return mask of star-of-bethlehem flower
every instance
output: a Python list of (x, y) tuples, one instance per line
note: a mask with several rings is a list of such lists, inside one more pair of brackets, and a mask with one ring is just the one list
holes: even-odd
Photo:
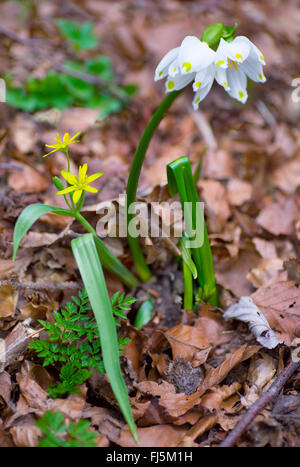
[(57, 133), (55, 138), (53, 139), (55, 140), (57, 144), (51, 145), (46, 145), (48, 144), (44, 145), (49, 148), (53, 148), (53, 150), (43, 156), (44, 157), (45, 157), (59, 150), (66, 152), (69, 146), (69, 145), (80, 142), (79, 141), (75, 139), (80, 135), (80, 131), (79, 131), (71, 138), (69, 137), (69, 133), (65, 133), (62, 140), (61, 139), (58, 133)]
[(97, 189), (88, 185), (103, 175), (103, 173), (96, 173), (90, 176), (86, 175), (88, 167), (86, 163), (79, 167), (78, 176), (74, 175), (67, 171), (63, 170), (62, 169), (61, 174), (70, 186), (64, 189), (57, 192), (56, 195), (64, 195), (69, 193), (73, 193), (72, 196), (73, 202), (76, 204), (79, 200), (84, 190), (93, 193), (97, 193), (99, 189)]
[(230, 42), (225, 41), (222, 37), (216, 51), (210, 48), (207, 43), (203, 42), (194, 36), (187, 36), (182, 42), (180, 47), (177, 47), (169, 51), (163, 58), (157, 67), (155, 73), (155, 81), (159, 80), (166, 77), (166, 92), (169, 92), (182, 89), (188, 84), (193, 81), (193, 89), (195, 92), (195, 96), (193, 100), (193, 106), (196, 111), (200, 102), (206, 97), (210, 90), (214, 81), (221, 85), (229, 95), (243, 103), (245, 103), (248, 97), (247, 90), (247, 76), (252, 80), (258, 82), (265, 82), (266, 78), (263, 72), (263, 68), (265, 61), (262, 53), (249, 39), (243, 36), (238, 36)]

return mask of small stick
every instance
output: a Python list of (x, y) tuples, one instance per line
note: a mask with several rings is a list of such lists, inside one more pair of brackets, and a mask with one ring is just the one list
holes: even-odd
[(251, 406), (244, 416), (235, 426), (230, 432), (228, 436), (220, 443), (219, 447), (232, 447), (249, 426), (261, 410), (275, 398), (288, 380), (300, 366), (300, 362), (291, 362), (279, 375), (267, 391), (263, 393), (261, 397)]
[(52, 282), (34, 282), (26, 281), (20, 282), (12, 279), (10, 280), (0, 280), (0, 287), (5, 286), (10, 286), (14, 289), (21, 289), (46, 290), (52, 291), (62, 289), (62, 290), (75, 289), (79, 289), (80, 285), (76, 282), (58, 282), (60, 281)]

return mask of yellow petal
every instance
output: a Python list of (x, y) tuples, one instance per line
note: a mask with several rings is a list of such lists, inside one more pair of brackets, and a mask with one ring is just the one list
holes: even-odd
[(58, 145), (62, 145), (62, 142), (58, 133), (57, 133), (55, 138), (55, 142), (56, 141), (60, 144)]
[(42, 156), (45, 157), (49, 155), (52, 154), (52, 153), (57, 151), (57, 149), (55, 149), (53, 150), (48, 153)]
[(76, 187), (75, 186), (71, 186), (71, 187), (66, 188), (63, 190), (58, 191), (56, 194), (57, 195), (62, 195), (72, 192), (76, 190)]
[(61, 174), (67, 181), (69, 183), (76, 186), (78, 183), (78, 178), (74, 175), (69, 172), (63, 170), (62, 169)]
[(56, 145), (50, 145), (46, 144), (45, 146), (51, 148), (56, 148), (56, 149), (60, 146), (55, 144)]
[(69, 133), (65, 133), (63, 137), (63, 143), (67, 143), (69, 139)]
[(75, 144), (75, 141), (73, 141), (81, 132), (81, 131), (77, 132), (69, 141), (69, 143), (72, 142), (72, 140)]
[(73, 199), (73, 201), (76, 205), (79, 200), (81, 196), (82, 192), (82, 190), (76, 190), (73, 195), (72, 197)]
[(93, 193), (97, 193), (98, 191), (99, 190), (95, 188), (90, 186), (85, 186), (85, 191)]
[(103, 173), (96, 173), (88, 177), (87, 178), (86, 183), (89, 184), (93, 182), (95, 180), (103, 175)]
[(85, 179), (88, 166), (86, 162), (85, 164), (82, 165), (84, 166), (80, 166), (79, 169), (79, 181), (83, 183)]

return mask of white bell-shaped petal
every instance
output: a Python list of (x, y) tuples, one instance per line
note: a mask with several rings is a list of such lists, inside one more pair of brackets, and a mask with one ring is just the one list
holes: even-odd
[(216, 67), (215, 76), (215, 78), (219, 85), (220, 85), (227, 91), (231, 90), (230, 89), (229, 82), (228, 84), (227, 70), (221, 67)]
[(226, 45), (225, 46), (225, 47), (227, 51), (227, 57), (232, 60), (238, 63), (240, 63), (244, 62), (247, 58), (250, 52), (251, 47), (250, 45), (250, 41), (245, 41), (243, 36), (237, 36), (233, 41), (228, 43), (229, 42), (224, 41)]
[(240, 68), (236, 70), (234, 67), (231, 67), (226, 70), (227, 77), (230, 90), (228, 90), (229, 95), (234, 98), (243, 103), (247, 101), (248, 96), (247, 91), (247, 79), (245, 74)]
[(242, 40), (249, 45), (250, 49), (250, 52), (254, 54), (262, 65), (266, 65), (266, 63), (264, 57), (262, 53), (247, 37), (243, 36), (237, 36), (236, 40), (237, 39)]
[(245, 72), (250, 79), (256, 82), (262, 82), (262, 83), (266, 81), (266, 78), (263, 71), (263, 66), (257, 59), (257, 58), (252, 51), (251, 51), (247, 59), (244, 63), (240, 65), (241, 69)]
[(192, 103), (194, 110), (197, 110), (201, 101), (207, 96), (212, 86), (214, 79), (211, 80), (211, 81), (206, 84), (206, 86), (202, 87), (196, 92)]
[(171, 64), (168, 69), (168, 73), (169, 77), (173, 77), (180, 72), (180, 68), (178, 58), (176, 58)]
[(171, 92), (173, 91), (182, 89), (190, 83), (194, 79), (195, 75), (194, 73), (190, 73), (183, 76), (180, 72), (173, 77), (168, 77), (168, 78), (165, 84), (166, 90), (166, 92)]
[(216, 52), (215, 59), (215, 64), (219, 67), (224, 69), (228, 67), (228, 43), (222, 38), (221, 37), (218, 48)]
[(206, 87), (207, 84), (214, 80), (215, 74), (215, 66), (213, 62), (211, 65), (204, 69), (196, 73), (195, 78), (193, 85), (193, 89), (196, 93), (200, 88)]
[(190, 73), (197, 72), (205, 68), (211, 64), (214, 60), (215, 56), (215, 52), (209, 47), (207, 43), (201, 42), (197, 37), (193, 36), (187, 36), (182, 42), (180, 47), (178, 59), (181, 73), (185, 74)]
[(179, 50), (179, 46), (175, 48), (170, 50), (162, 59), (158, 65), (155, 71), (155, 76), (154, 80), (156, 81), (162, 79), (168, 75), (168, 70), (170, 66), (176, 59), (178, 55)]

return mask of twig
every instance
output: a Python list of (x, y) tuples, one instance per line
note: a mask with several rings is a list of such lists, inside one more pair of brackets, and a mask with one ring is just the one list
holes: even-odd
[(251, 406), (242, 419), (238, 422), (225, 439), (218, 447), (232, 447), (249, 426), (261, 410), (275, 398), (288, 380), (299, 367), (300, 366), (300, 362), (291, 362), (279, 375), (274, 382), (266, 392)]
[(112, 96), (123, 102), (121, 103), (128, 104), (128, 98), (124, 92), (116, 86), (101, 79), (99, 77), (71, 69), (53, 60), (50, 54), (46, 53), (41, 50), (41, 46), (37, 46), (41, 41), (33, 39), (27, 39), (23, 38), (14, 32), (7, 29), (4, 26), (0, 25), (0, 33), (8, 37), (13, 40), (18, 42), (30, 48), (37, 54), (42, 58), (46, 60), (50, 63), (53, 68), (60, 72), (79, 79), (89, 84), (95, 85), (97, 87), (102, 90), (104, 89), (107, 92)]
[(79, 289), (80, 287), (79, 283), (75, 282), (58, 282), (60, 281), (52, 282), (36, 282), (24, 281), (20, 282), (13, 279), (8, 280), (0, 280), (0, 286), (10, 286), (14, 289), (18, 289), (20, 290), (25, 289), (53, 291), (63, 289), (61, 290), (75, 289)]
[(217, 148), (217, 142), (214, 135), (213, 131), (203, 112), (199, 111), (195, 112), (191, 109), (190, 104), (191, 103), (187, 103), (186, 105), (189, 113), (192, 117), (201, 134), (209, 149), (214, 150)]

